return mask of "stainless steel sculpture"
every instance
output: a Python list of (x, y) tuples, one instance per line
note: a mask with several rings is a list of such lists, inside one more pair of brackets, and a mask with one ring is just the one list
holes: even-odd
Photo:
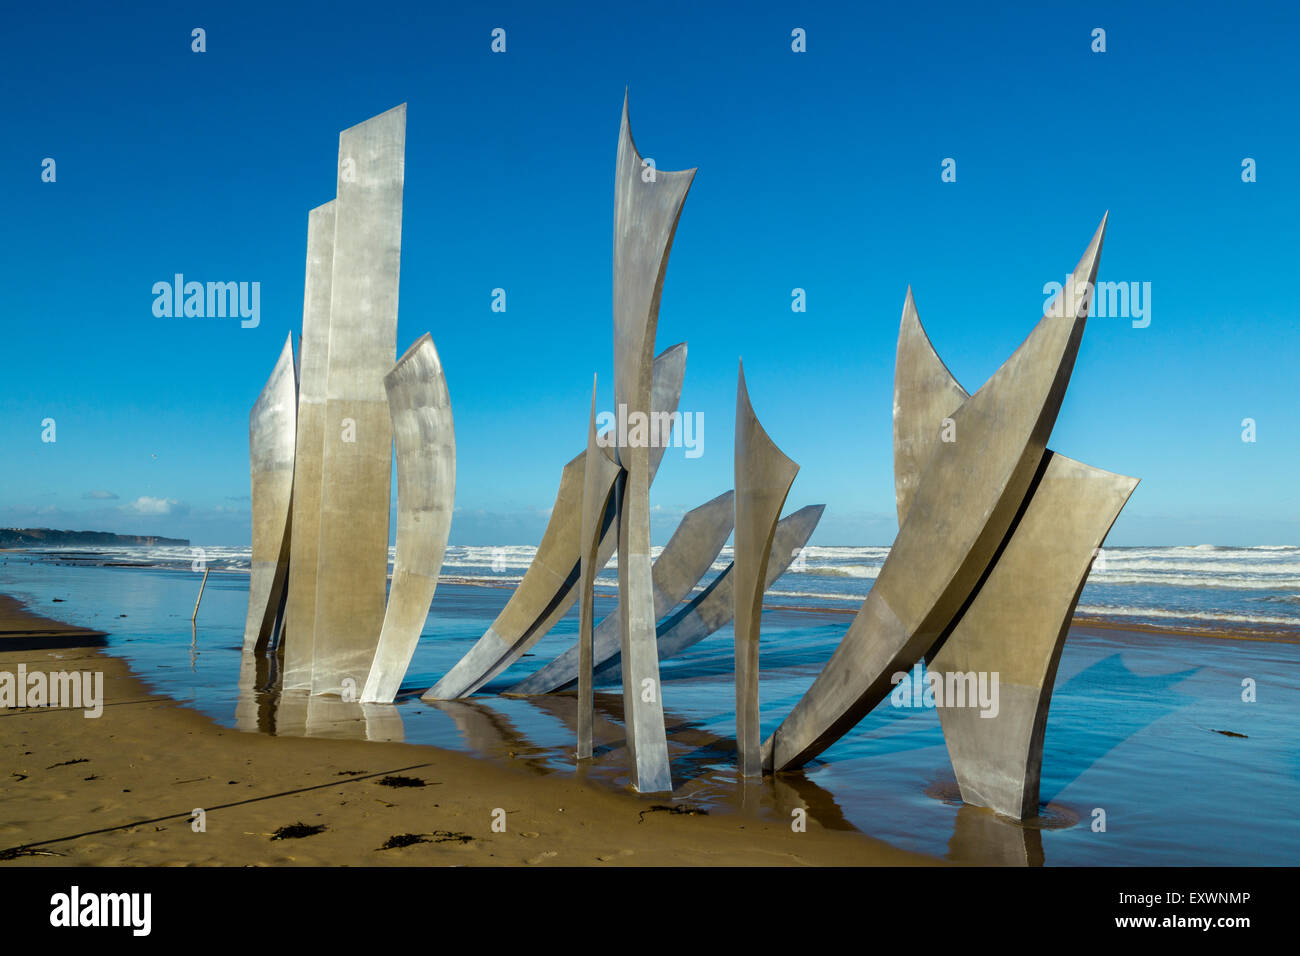
[[(731, 534), (734, 518), (733, 491), (728, 491), (686, 514), (652, 566), (656, 621), (674, 608), (709, 569)], [(502, 692), (506, 696), (530, 696), (548, 693), (572, 684), (579, 677), (579, 645), (575, 644), (529, 677)], [(593, 642), (593, 664), (599, 666), (620, 655), (621, 638), (619, 632), (620, 616), (616, 608), (595, 627)]]
[(1057, 664), (1077, 602), (1096, 553), (1138, 480), (1106, 472), (1049, 451), (1037, 486), (1011, 538), (969, 609), (928, 666), (933, 674), (998, 673), (998, 710), (989, 718), (977, 706), (954, 706), (946, 698), (938, 710), (963, 800), (1020, 819), (1037, 816), (1044, 735)]
[[(651, 414), (651, 369), (662, 284), (673, 237), (695, 171), (648, 170), (632, 139), (625, 97), (616, 164), (613, 273), (614, 389), (620, 416), (625, 408), (629, 419)], [(622, 642), (623, 689), (628, 743), (633, 761), (633, 784), (642, 793), (671, 790), (671, 783), (658, 664), (650, 549), (649, 491), (651, 475), (649, 442), (631, 440), (618, 442), (617, 458), (625, 473), (619, 483), (617, 497), (619, 590)]]
[[(1078, 297), (1071, 316), (1046, 315), (984, 387), (969, 396), (946, 369), (924, 333), (909, 288), (900, 329), (895, 385), (894, 442), (899, 535), (866, 600), (827, 666), (769, 740), (759, 745), (759, 639), (763, 594), (805, 545), (823, 510), (819, 504), (777, 520), (799, 467), (773, 444), (754, 415), (741, 366), (737, 391), (735, 489), (687, 513), (657, 562), (651, 562), (648, 496), (680, 398), (686, 353), (683, 343), (652, 359), (661, 292), (675, 230), (696, 170), (659, 171), (635, 149), (625, 97), (616, 162), (613, 289), (614, 393), (619, 423), (612, 451), (597, 430), (594, 386), (586, 450), (564, 467), (554, 509), (532, 565), (492, 626), (424, 699), (465, 697), (508, 668), (580, 600), (577, 645), (505, 693), (532, 696), (578, 683), (578, 758), (592, 755), (594, 676), (621, 669), (623, 715), (634, 786), (645, 793), (671, 789), (659, 664), (735, 618), (737, 751), (744, 776), (800, 766), (829, 746), (888, 694), (896, 678), (926, 656), (932, 675), (999, 674), (997, 715), (941, 699), (940, 718), (964, 801), (1021, 818), (1036, 813), (1044, 731), (1059, 654), (1094, 555), (1137, 482), (1055, 454), (1046, 448), (1087, 322), (1090, 294)], [(336, 734), (364, 719), (373, 738), (401, 738), (394, 700), (429, 612), (447, 543), (455, 486), (454, 431), (445, 377), (430, 335), (422, 336), (389, 371), (395, 349), (404, 165), (404, 105), (341, 133), (336, 199), (310, 212), (300, 375), (290, 337), (249, 418), (253, 529), (249, 603), (241, 667), (238, 724)], [(618, 608), (595, 627), (593, 582), (618, 549)], [(391, 453), (397, 435), (398, 527), (393, 582), (385, 605)], [(1104, 218), (1071, 279), (1075, 295), (1095, 280), (1106, 227)], [(736, 560), (684, 606), (672, 611), (709, 570), (734, 525)], [(284, 661), (265, 653), (280, 629)], [(363, 682), (360, 704), (336, 699)]]
[[(1024, 508), (986, 580), (946, 641), (928, 660), (927, 670), (941, 680), (945, 675), (998, 674), (996, 714), (986, 714), (967, 700), (962, 707), (938, 694), (935, 701), (964, 802), (1020, 819), (1037, 815), (1044, 734), (1057, 662), (1094, 555), (1137, 483), (1136, 479), (1105, 472), (1047, 450)], [(895, 386), (895, 480), (899, 523), (904, 523), (918, 475), (927, 468), (940, 441), (941, 425), (969, 398), (936, 353), (921, 324), (909, 288), (900, 329)], [(965, 687), (958, 678), (946, 680), (945, 686)]]
[(245, 654), (264, 654), (281, 616), (289, 563), (291, 502), (294, 466), (297, 407), (297, 386), (291, 333), (271, 374), (250, 413), (249, 431), (252, 527), (249, 597), (243, 646)]
[(392, 703), (399, 689), (423, 629), (437, 585), (452, 520), (456, 465), (454, 424), (445, 375), (431, 336), (427, 333), (412, 345), (385, 378), (389, 412), (395, 438), (398, 482), (396, 548), (393, 573), (384, 620), (375, 655), (360, 699), (364, 703)]
[[(698, 595), (681, 609), (658, 624), (659, 660), (675, 657), (731, 621), (735, 612), (735, 566), (734, 561)], [(824, 511), (825, 505), (808, 505), (777, 522), (770, 550), (764, 592), (787, 570), (811, 535)]]
[(584, 472), (581, 527), (579, 648), (577, 741), (576, 750), (577, 759), (591, 758), (593, 748), (593, 623), (594, 579), (604, 565), (597, 562), (604, 525), (603, 519), (612, 503), (615, 486), (623, 472), (599, 442), (596, 426), (596, 381), (593, 377), (593, 389)]
[(310, 690), (315, 644), (315, 603), (322, 487), (321, 476), (329, 338), (330, 294), (335, 227), (334, 200), (309, 212), (302, 332), (299, 349), (300, 374), (293, 486), (292, 534), (289, 560), (293, 573), (288, 582), (283, 640), (283, 690)]
[[(817, 680), (764, 745), (764, 766), (776, 770), (799, 766), (826, 748), (852, 727), (890, 691), (892, 674), (906, 672), (943, 637), (979, 583), (1009, 531), (1038, 470), (1070, 376), (1087, 315), (1089, 297), (1082, 296), (1072, 316), (1045, 317), (995, 375), (951, 416), (956, 440), (937, 444), (930, 466), (921, 474), (897, 539), (858, 615)], [(1075, 289), (1093, 287), (1105, 229), (1104, 218), (1072, 277)]]
[[(581, 503), (586, 451), (566, 463), (548, 524), (525, 576), (487, 632), (435, 686), (422, 696), (427, 701), (468, 696), (511, 665), (552, 628), (572, 606), (578, 595), (581, 547)], [(654, 361), (652, 408), (661, 413), (676, 413), (685, 369), (686, 345), (682, 343), (666, 349)], [(598, 568), (607, 563), (616, 546), (613, 507), (603, 516), (601, 545), (597, 555)], [(660, 447), (651, 449), (650, 463), (652, 480), (665, 449)]]
[(778, 518), (798, 471), (798, 465), (782, 453), (761, 426), (751, 405), (741, 362), (737, 387), (734, 464), (735, 482), (735, 533), (734, 554), (736, 746), (741, 776), (761, 776), (761, 730), (759, 716), (759, 641), (763, 593), (766, 587), (767, 565)]
[(385, 614), (392, 456), (392, 431), (382, 379), (395, 362), (406, 112), (404, 104), (349, 129), (340, 134), (325, 412), (312, 690), (316, 694), (342, 694), (347, 680), (358, 693), (370, 670)]
[[(659, 658), (661, 662), (676, 656), (732, 621), (734, 614), (734, 561), (689, 602), (656, 625)], [(765, 591), (787, 570), (814, 530), (824, 510), (825, 505), (811, 505), (791, 514), (778, 523), (771, 548)], [(576, 652), (566, 652), (541, 671), (503, 693), (512, 696), (533, 696), (566, 689), (577, 681)], [(617, 630), (617, 618), (607, 617), (598, 629), (594, 667), (597, 677), (620, 669), (620, 646)], [(600, 635), (607, 624), (611, 625), (611, 644), (608, 655), (602, 659)], [(551, 671), (563, 658), (566, 667)], [(545, 670), (545, 680), (533, 680)]]

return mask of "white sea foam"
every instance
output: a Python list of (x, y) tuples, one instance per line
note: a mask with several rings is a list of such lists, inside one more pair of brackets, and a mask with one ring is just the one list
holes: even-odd
[(1293, 628), (1300, 624), (1300, 618), (1283, 616), (1238, 614), (1226, 611), (1194, 611), (1132, 606), (1081, 605), (1076, 608), (1077, 614), (1132, 619), (1152, 618), (1163, 620), (1190, 620), (1210, 623), (1284, 626)]
[[(1240, 547), (1196, 545), (1192, 546), (1109, 548), (1091, 571), (1079, 613), (1100, 617), (1212, 623), (1224, 627), (1249, 625), (1300, 629), (1300, 613), (1286, 614), (1300, 603), (1300, 547), (1287, 545)], [(835, 607), (859, 604), (890, 552), (887, 546), (807, 546), (768, 596), (770, 601), (825, 602)], [(216, 573), (248, 573), (250, 548), (226, 546), (126, 547), (37, 549), (60, 561), (191, 570), (199, 557)], [(447, 548), (441, 580), (481, 586), (517, 586), (536, 555), (535, 545), (476, 546), (452, 545)], [(732, 563), (733, 548), (724, 547), (696, 592)], [(618, 568), (615, 556), (597, 578), (604, 589), (612, 585)], [(1257, 614), (1261, 603), (1267, 603), (1272, 614)], [(657, 559), (663, 548), (655, 547), (651, 555)], [(390, 566), (395, 553), (390, 547)]]

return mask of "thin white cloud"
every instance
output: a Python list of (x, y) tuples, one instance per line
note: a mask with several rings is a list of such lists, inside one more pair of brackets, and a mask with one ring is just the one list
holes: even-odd
[(180, 502), (175, 499), (140, 496), (133, 502), (123, 507), (123, 510), (129, 513), (141, 515), (171, 515), (180, 508)]
[(81, 498), (92, 500), (119, 500), (119, 495), (107, 490), (98, 489), (84, 492)]

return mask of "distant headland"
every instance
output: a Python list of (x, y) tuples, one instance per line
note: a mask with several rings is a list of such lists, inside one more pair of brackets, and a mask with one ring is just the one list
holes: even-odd
[(0, 548), (86, 546), (189, 546), (190, 540), (148, 535), (126, 535), (103, 532), (58, 530), (41, 528), (0, 528)]

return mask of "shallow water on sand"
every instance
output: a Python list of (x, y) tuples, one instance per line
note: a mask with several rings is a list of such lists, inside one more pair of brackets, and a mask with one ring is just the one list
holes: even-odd
[[(964, 862), (1061, 865), (1300, 864), (1300, 833), (1293, 808), (1300, 802), (1300, 645), (1074, 628), (1063, 652), (1046, 733), (1040, 818), (1024, 826), (961, 804), (934, 709), (894, 708), (887, 701), (806, 770), (742, 787), (734, 774), (732, 631), (728, 626), (662, 667), (677, 802), (705, 809), (736, 806), (786, 818), (800, 806), (825, 826), (860, 830), (898, 846)], [(238, 694), (247, 575), (212, 573), (193, 633), (189, 622), (200, 576), (184, 570), (82, 566), (66, 555), (9, 553), (0, 558), (0, 590), (25, 600), (39, 613), (110, 632), (110, 647), (160, 692), (187, 702), (223, 724), (283, 733), (400, 739), (520, 762), (540, 774), (573, 774), (575, 700), (571, 693), (519, 700), (496, 696), (574, 642), (578, 621), (572, 612), (520, 662), (469, 701), (429, 705), (417, 697), (453, 665), (491, 623), (511, 589), (442, 583), (397, 705), (385, 706)], [(761, 652), (763, 732), (770, 733), (808, 687), (848, 627), (851, 615), (777, 609), (764, 614)], [(581, 775), (613, 787), (628, 785), (618, 685), (597, 686), (597, 754)], [(1255, 681), (1257, 702), (1241, 701), (1244, 678)], [(613, 600), (599, 596), (597, 615), (612, 610)], [(1094, 829), (1104, 810), (1105, 830)]]

